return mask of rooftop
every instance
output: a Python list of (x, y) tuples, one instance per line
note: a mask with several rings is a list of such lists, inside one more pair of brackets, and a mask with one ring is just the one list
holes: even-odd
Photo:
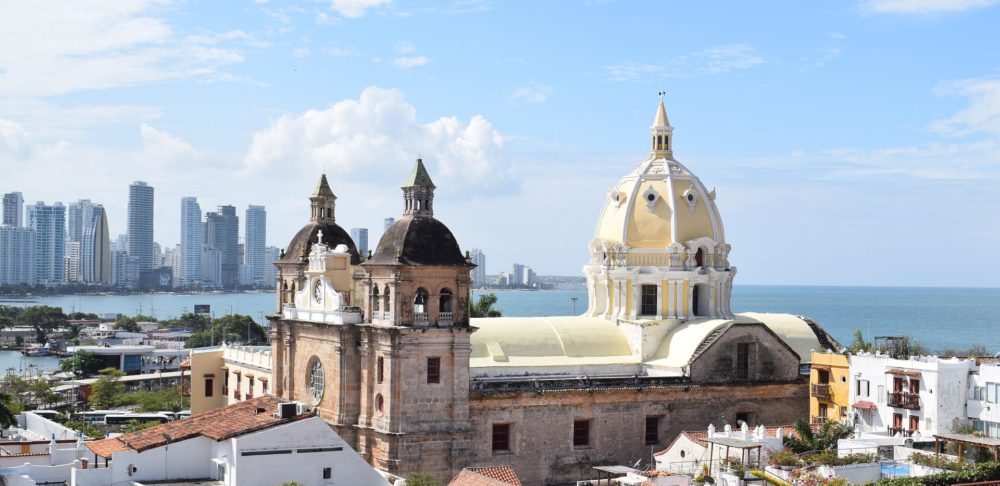
[(202, 436), (216, 441), (220, 441), (262, 430), (310, 416), (308, 413), (285, 419), (276, 417), (277, 407), (281, 400), (272, 396), (265, 396), (252, 400), (246, 401), (224, 408), (195, 415), (189, 418), (166, 423), (161, 425), (111, 438), (87, 443), (87, 447), (100, 457), (109, 458), (116, 452), (134, 451), (139, 452), (176, 442)]
[(520, 486), (522, 484), (511, 466), (490, 466), (486, 467), (469, 467), (465, 468), (449, 482), (449, 486)]

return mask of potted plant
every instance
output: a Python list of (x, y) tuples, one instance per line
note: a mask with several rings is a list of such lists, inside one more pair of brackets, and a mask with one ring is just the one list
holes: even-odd
[(770, 455), (767, 462), (772, 466), (787, 471), (793, 469), (801, 464), (801, 460), (797, 454), (788, 449), (784, 449)]
[(709, 468), (708, 464), (702, 464), (701, 472), (696, 475), (693, 480), (694, 484), (699, 485), (703, 485), (709, 476)]

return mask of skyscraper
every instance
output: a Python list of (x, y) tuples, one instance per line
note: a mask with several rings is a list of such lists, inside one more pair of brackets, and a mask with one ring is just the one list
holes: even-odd
[(395, 222), (395, 218), (391, 217), (384, 219), (384, 231), (389, 229), (389, 227), (393, 225)]
[(481, 249), (473, 248), (470, 251), (471, 261), (478, 266), (471, 271), (472, 287), (481, 287), (485, 285), (486, 279), (486, 259), (485, 254)]
[(176, 273), (179, 286), (197, 285), (201, 280), (201, 257), (204, 243), (202, 217), (200, 206), (196, 197), (182, 197), (181, 204), (180, 269)]
[(0, 285), (7, 284), (19, 284), (36, 285), (36, 253), (35, 232), (32, 228), (16, 227), (12, 225), (2, 224), (0, 228)]
[(244, 261), (247, 268), (248, 278), (252, 285), (259, 286), (265, 285), (265, 267), (268, 263), (265, 259), (266, 235), (266, 211), (263, 206), (249, 205), (246, 211), (246, 216), (244, 224), (245, 231), (244, 246)]
[(94, 204), (88, 199), (82, 199), (74, 203), (70, 203), (67, 207), (67, 241), (82, 241), (85, 229), (92, 221)]
[(219, 251), (219, 275), (217, 284), (225, 288), (233, 288), (237, 286), (239, 281), (239, 220), (235, 213), (235, 206), (219, 206), (217, 212), (206, 213), (204, 234), (206, 248)]
[(79, 241), (71, 241), (67, 240), (64, 244), (65, 245), (64, 266), (64, 273), (66, 282), (73, 283), (77, 283), (82, 282), (81, 265), (81, 245)]
[(136, 181), (129, 186), (128, 219), (128, 252), (129, 256), (135, 257), (140, 271), (151, 269), (155, 266), (154, 255), (154, 231), (153, 227), (154, 217), (153, 207), (154, 201), (154, 188), (143, 181)]
[(24, 200), (21, 192), (12, 192), (3, 195), (3, 215), (0, 224), (9, 225), (13, 227), (18, 228), (23, 226), (23, 206)]
[(277, 273), (277, 269), (274, 263), (280, 258), (280, 248), (273, 246), (268, 246), (265, 250), (265, 265), (264, 278), (265, 286), (270, 286), (274, 285), (275, 280)]
[(65, 278), (65, 265), (64, 261), (65, 249), (65, 208), (59, 201), (52, 205), (46, 205), (43, 201), (27, 207), (27, 213), (28, 227), (35, 230), (36, 279), (38, 283), (53, 285), (63, 284)]
[(101, 204), (97, 204), (92, 207), (90, 222), (85, 225), (81, 243), (81, 273), (83, 282), (107, 286), (112, 284), (111, 271), (111, 249), (106, 211)]
[(368, 238), (368, 228), (351, 228), (351, 236), (355, 243), (359, 253), (362, 259), (366, 259), (369, 251)]

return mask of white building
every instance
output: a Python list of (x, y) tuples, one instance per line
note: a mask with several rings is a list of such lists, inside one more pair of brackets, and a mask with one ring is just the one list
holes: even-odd
[(181, 268), (179, 272), (175, 272), (180, 286), (186, 286), (198, 284), (202, 277), (201, 263), (203, 242), (204, 240), (201, 210), (196, 197), (182, 197), (181, 202), (181, 225), (180, 256)]
[(350, 231), (351, 237), (354, 241), (360, 255), (362, 259), (366, 259), (369, 251), (368, 230), (367, 228), (353, 228)]
[(74, 283), (82, 281), (81, 256), (81, 245), (80, 241), (65, 241), (64, 272), (66, 281)]
[(980, 366), (977, 373), (972, 374), (970, 378), (970, 387), (967, 397), (967, 413), (970, 424), (981, 432), (987, 437), (994, 438), (1000, 438), (1000, 363), (991, 363)]
[(6, 225), (0, 225), (0, 285), (9, 284), (19, 284), (36, 285), (36, 252), (35, 233), (33, 229)]
[(70, 203), (67, 207), (67, 216), (66, 220), (67, 230), (67, 241), (82, 241), (84, 230), (91, 223), (95, 206), (89, 199), (81, 199), (74, 203)]
[(276, 268), (274, 264), (280, 257), (280, 248), (273, 246), (267, 246), (265, 252), (264, 282), (268, 285), (273, 285), (276, 278)]
[(920, 437), (927, 438), (934, 434), (949, 433), (956, 424), (963, 422), (966, 416), (966, 404), (969, 387), (970, 375), (975, 369), (974, 360), (942, 359), (935, 357), (915, 357), (907, 359), (896, 359), (883, 355), (862, 354), (850, 356), (850, 375), (853, 379), (849, 397), (853, 412), (852, 418), (855, 428), (865, 436), (910, 436), (918, 432)]
[(246, 211), (246, 218), (244, 224), (245, 233), (244, 246), (244, 262), (247, 268), (248, 276), (247, 280), (254, 286), (263, 286), (273, 282), (264, 280), (265, 267), (270, 263), (266, 261), (266, 211), (265, 206), (249, 205)]
[(92, 468), (73, 468), (71, 485), (76, 486), (119, 484), (139, 484), (146, 481), (171, 481), (178, 483), (199, 479), (211, 479), (222, 485), (274, 485), (294, 481), (307, 486), (337, 484), (362, 486), (389, 485), (388, 481), (375, 470), (321, 419), (297, 403), (283, 403), (274, 397), (267, 396), (144, 430), (85, 444), (94, 460)]
[(80, 270), (82, 280), (86, 283), (105, 285), (110, 285), (112, 280), (111, 269), (111, 252), (107, 217), (107, 213), (102, 205), (98, 204), (91, 209), (91, 218), (83, 230), (81, 243), (81, 259)]
[(143, 181), (136, 181), (129, 185), (128, 214), (128, 255), (136, 257), (140, 271), (154, 268), (154, 188)]
[[(657, 470), (695, 475), (699, 473), (710, 458), (710, 452), (713, 462), (726, 457), (723, 446), (715, 445), (714, 451), (709, 451), (710, 445), (706, 439), (715, 438), (728, 438), (761, 444), (761, 461), (765, 462), (771, 453), (782, 450), (784, 437), (795, 432), (794, 427), (790, 425), (769, 427), (759, 426), (750, 430), (744, 422), (739, 429), (733, 430), (730, 425), (725, 425), (724, 430), (718, 432), (712, 424), (706, 430), (681, 432), (667, 448), (654, 454)], [(731, 456), (740, 453), (734, 450), (729, 452)], [(751, 460), (757, 461), (756, 452)]]
[(471, 271), (472, 287), (483, 287), (486, 283), (486, 257), (484, 252), (478, 248), (472, 248), (470, 250), (471, 262), (478, 266)]
[(24, 199), (22, 193), (18, 192), (5, 193), (3, 199), (2, 220), (0, 220), (0, 224), (7, 225), (14, 227), (23, 227), (23, 209)]
[(65, 247), (65, 208), (59, 201), (52, 205), (46, 205), (43, 201), (27, 207), (27, 216), (28, 226), (35, 230), (36, 279), (40, 283), (55, 285), (63, 283), (65, 279), (64, 265)]

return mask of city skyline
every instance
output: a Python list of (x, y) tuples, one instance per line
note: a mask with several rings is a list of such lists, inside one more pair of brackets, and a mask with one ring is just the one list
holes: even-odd
[[(1000, 230), (984, 224), (1000, 201), (992, 187), (1000, 177), (997, 48), (990, 40), (1000, 12), (994, 2), (863, 0), (832, 5), (781, 2), (766, 10), (736, 3), (720, 7), (582, 2), (570, 8), (550, 4), (477, 2), (431, 6), (397, 2), (272, 5), (248, 3), (221, 16), (211, 3), (102, 5), (54, 33), (54, 12), (14, 5), (0, 6), (0, 23), (10, 40), (0, 52), (0, 168), (9, 176), (0, 192), (21, 191), (29, 201), (72, 201), (85, 197), (105, 204), (112, 235), (125, 232), (127, 183), (140, 178), (156, 187), (157, 240), (169, 247), (180, 240), (180, 197), (197, 194), (203, 206), (264, 204), (270, 213), (267, 242), (280, 248), (306, 218), (307, 193), (324, 170), (341, 205), (337, 222), (344, 227), (378, 228), (382, 218), (399, 214), (398, 183), (421, 154), (440, 187), (441, 217), (468, 248), (484, 248), (496, 262), (525, 259), (525, 235), (537, 242), (530, 257), (541, 275), (579, 275), (606, 189), (642, 160), (656, 92), (666, 90), (666, 106), (676, 130), (676, 156), (716, 189), (742, 284), (996, 286), (1000, 261), (931, 277), (921, 266), (929, 221), (941, 221), (946, 238), (959, 247), (992, 247), (1000, 243)], [(637, 29), (659, 10), (672, 31), (665, 40), (656, 29)], [(873, 248), (893, 248), (890, 259)], [(64, 180), (40, 174), (71, 174)]]

